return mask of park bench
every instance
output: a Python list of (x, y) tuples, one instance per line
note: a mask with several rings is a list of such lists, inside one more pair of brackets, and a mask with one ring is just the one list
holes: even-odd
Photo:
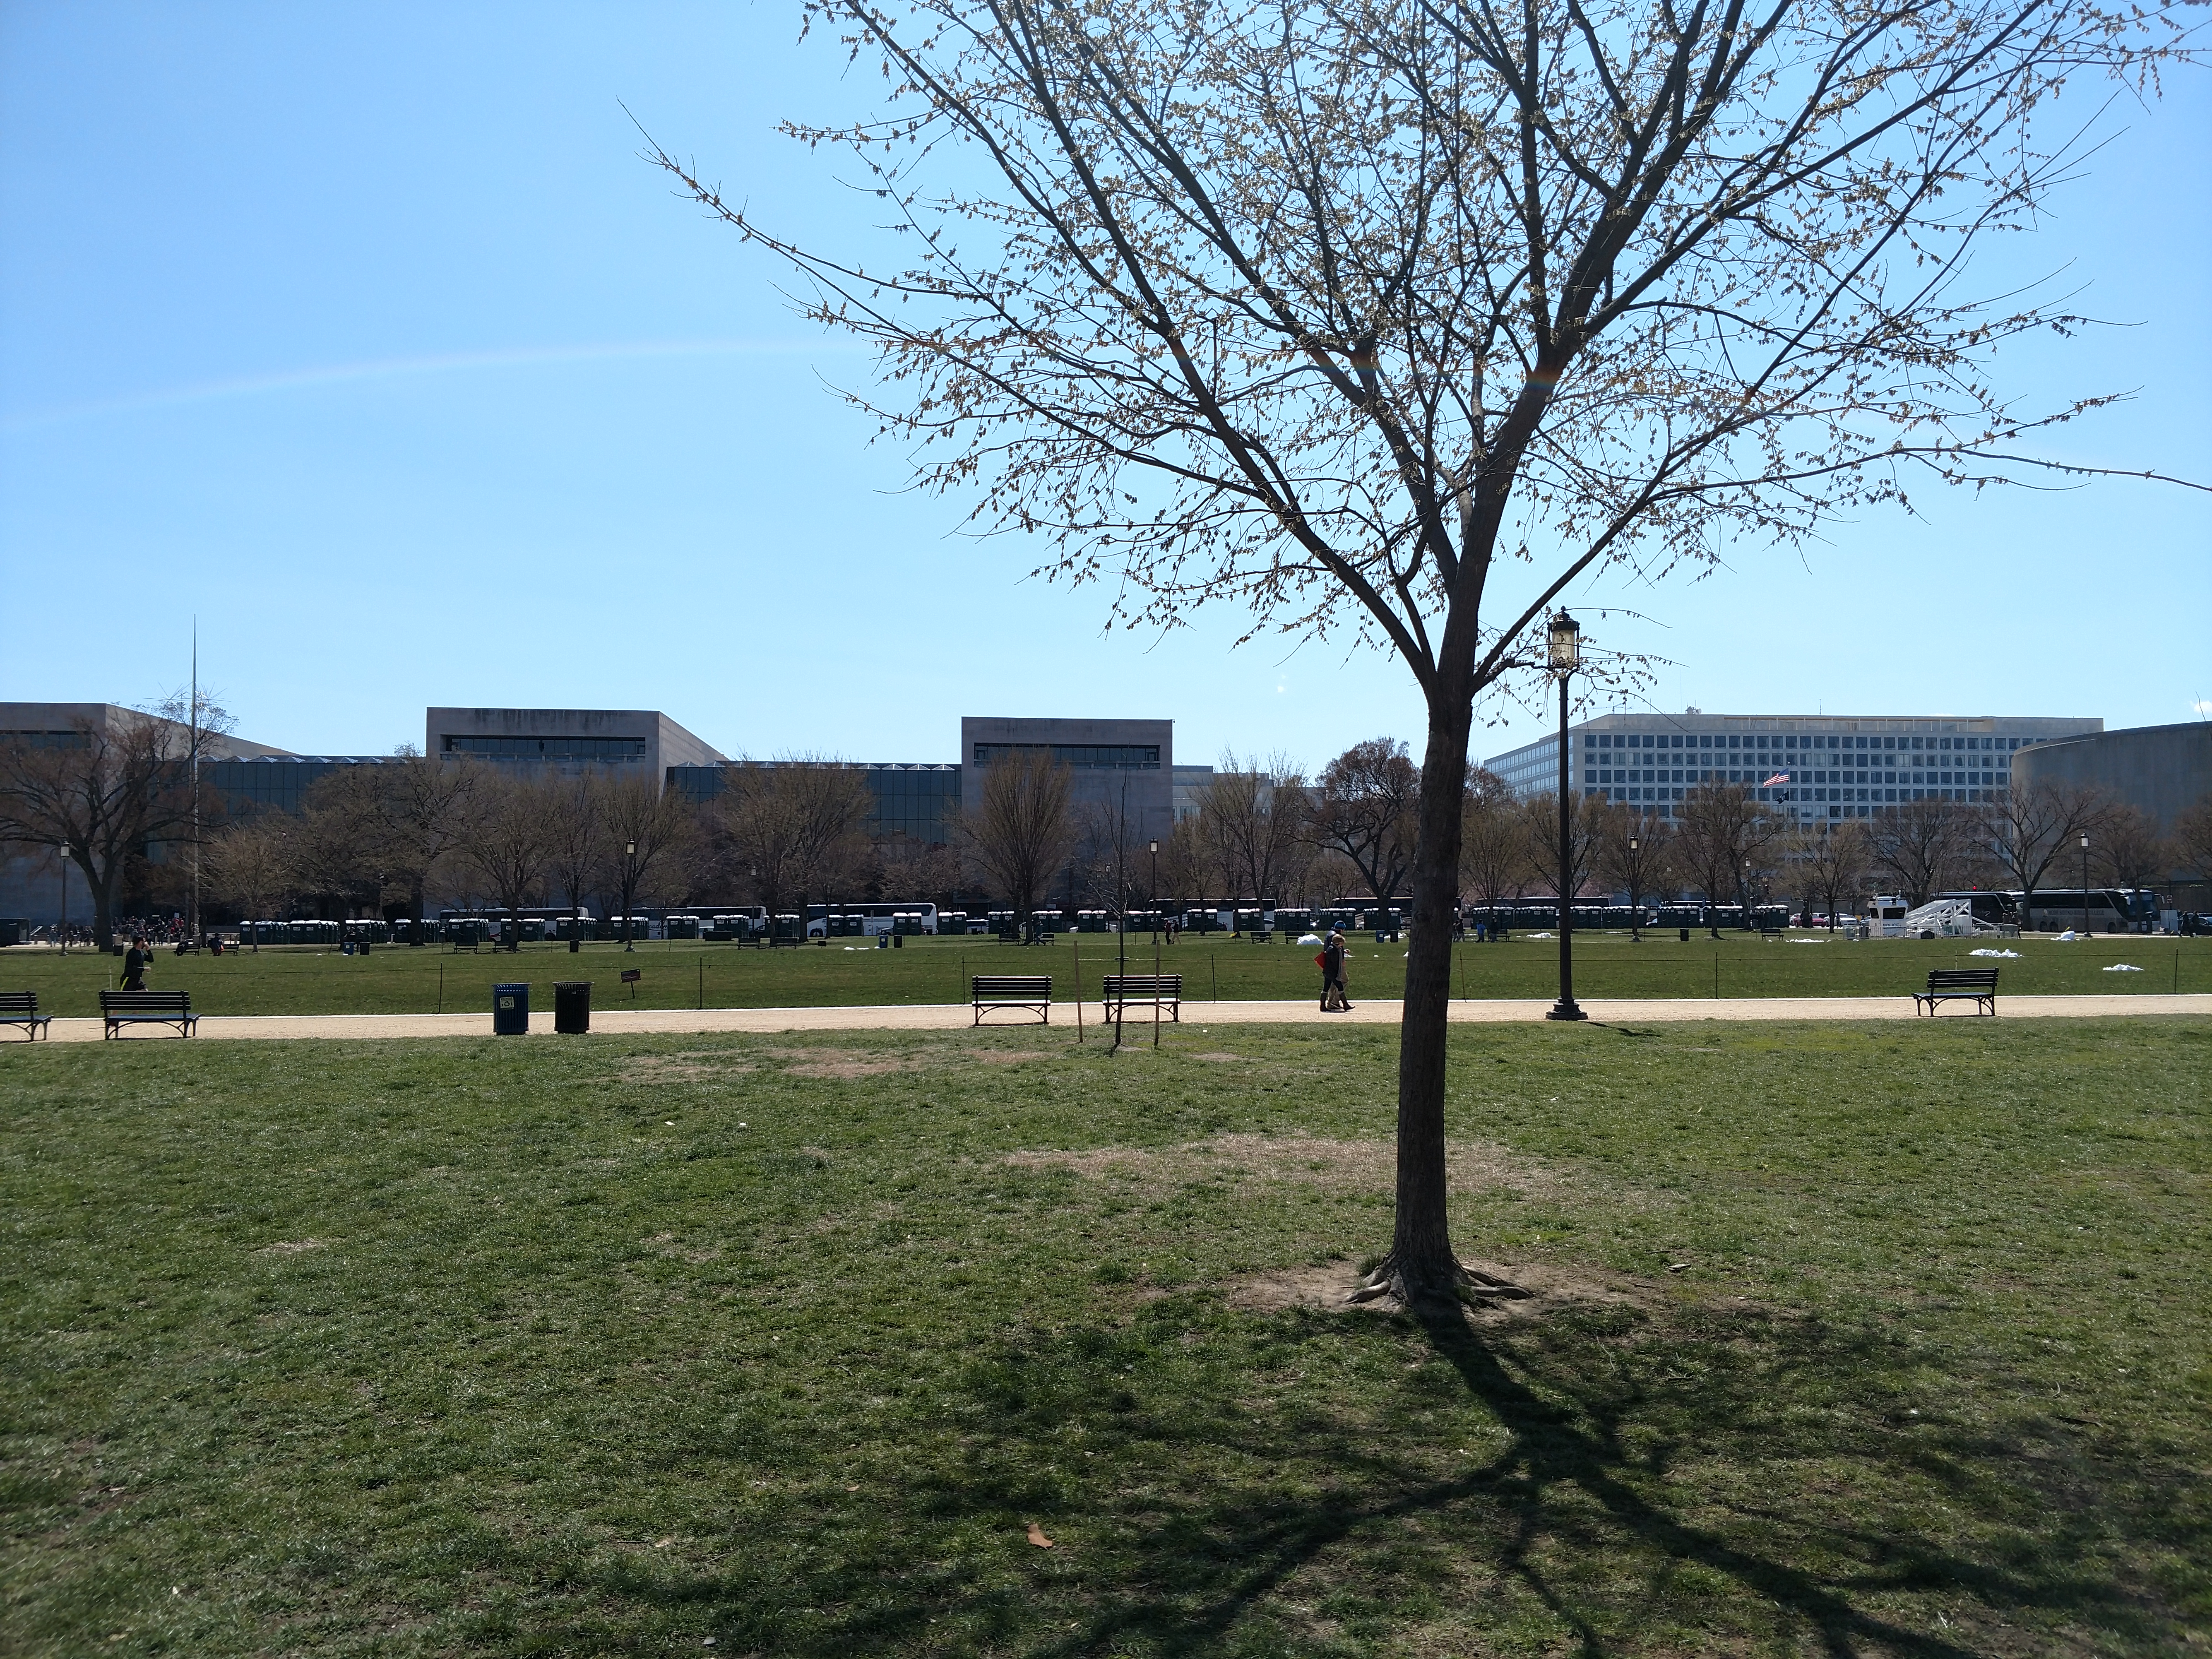
[(49, 1036), (50, 1016), (40, 1015), (37, 1011), (36, 992), (0, 992), (0, 1024), (21, 1025), (27, 1030), (27, 1040), (35, 1041), (42, 1034)]
[(1049, 975), (981, 975), (971, 976), (972, 1024), (980, 1024), (983, 1012), (1004, 1008), (1018, 1008), (1038, 1012), (1043, 1023), (1048, 1024), (1052, 994), (1052, 981)]
[(191, 1012), (187, 991), (102, 991), (99, 994), (106, 1038), (118, 1037), (125, 1024), (152, 1023), (173, 1025), (181, 1036), (191, 1036), (198, 1018)]
[(1972, 1000), (1978, 1009), (1994, 1016), (1999, 969), (1994, 968), (1982, 969), (1929, 970), (1925, 990), (1914, 994), (1917, 1014), (1923, 1003), (1929, 1015), (1936, 1014), (1937, 1003), (1951, 1000)]
[(1105, 1008), (1104, 1017), (1109, 1022), (1123, 1018), (1128, 1004), (1146, 1006), (1167, 1012), (1172, 1020), (1178, 1023), (1182, 976), (1180, 973), (1155, 975), (1109, 975), (1104, 977), (1103, 997)]

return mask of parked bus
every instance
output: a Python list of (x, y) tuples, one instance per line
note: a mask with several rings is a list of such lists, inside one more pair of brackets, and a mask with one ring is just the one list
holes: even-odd
[[(806, 937), (811, 939), (839, 936), (869, 937), (897, 932), (917, 933), (933, 935), (939, 931), (938, 907), (924, 900), (866, 902), (838, 902), (833, 905), (810, 904), (806, 911)], [(833, 933), (829, 925), (833, 913), (841, 921), (858, 921), (858, 927), (841, 926)], [(902, 917), (907, 920), (905, 927), (897, 926)]]

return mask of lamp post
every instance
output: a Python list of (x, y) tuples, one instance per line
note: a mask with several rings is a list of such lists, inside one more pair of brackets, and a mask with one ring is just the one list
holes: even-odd
[(2088, 867), (2089, 836), (2086, 830), (2078, 837), (2081, 867), (2081, 933), (2086, 937), (2090, 935), (2088, 906), (2089, 902)]
[(1560, 966), (1560, 996), (1546, 1018), (1559, 1021), (1577, 1021), (1588, 1018), (1573, 999), (1571, 979), (1571, 898), (1574, 884), (1571, 868), (1571, 799), (1570, 793), (1569, 679), (1579, 663), (1579, 626), (1564, 609), (1552, 619), (1547, 635), (1547, 667), (1559, 681), (1559, 703), (1558, 792), (1559, 812), (1559, 933)]
[(1627, 843), (1629, 854), (1628, 871), (1631, 880), (1632, 943), (1640, 943), (1640, 887), (1641, 875), (1638, 837), (1632, 834)]
[(65, 957), (68, 950), (67, 913), (69, 858), (66, 843), (57, 846), (57, 849), (62, 884), (60, 925), (61, 954)]
[(1149, 842), (1150, 869), (1148, 908), (1152, 913), (1152, 928), (1155, 957), (1153, 996), (1154, 1000), (1153, 1046), (1158, 1048), (1160, 1043), (1159, 1013), (1160, 935), (1157, 878), (1157, 859), (1158, 843), (1156, 839)]
[(624, 896), (624, 911), (623, 934), (625, 953), (633, 951), (632, 933), (635, 883), (635, 866), (636, 843), (632, 841), (625, 842)]

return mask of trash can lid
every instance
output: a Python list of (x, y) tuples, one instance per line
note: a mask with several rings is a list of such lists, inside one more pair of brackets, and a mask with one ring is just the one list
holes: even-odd
[(555, 981), (554, 988), (556, 992), (561, 991), (589, 990), (593, 981)]
[(529, 988), (528, 982), (507, 982), (503, 983), (495, 983), (492, 988), (496, 994), (511, 994), (526, 992)]

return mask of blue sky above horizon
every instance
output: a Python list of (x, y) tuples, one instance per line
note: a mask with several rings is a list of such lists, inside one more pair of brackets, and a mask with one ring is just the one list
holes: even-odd
[[(963, 714), (1121, 714), (1176, 719), (1179, 758), (1280, 751), (1311, 763), (1377, 732), (1419, 742), (1420, 704), (1401, 666), (1346, 644), (1265, 637), (1239, 649), (1228, 611), (1168, 637), (1106, 631), (1103, 595), (1031, 580), (1024, 547), (959, 534), (963, 503), (908, 493), (902, 462), (832, 390), (866, 380), (867, 358), (792, 316), (768, 262), (668, 193), (626, 112), (774, 222), (825, 246), (864, 244), (871, 215), (775, 125), (864, 94), (787, 7), (178, 7), (21, 3), (0, 13), (0, 699), (147, 701), (184, 681), (195, 614), (204, 671), (252, 738), (305, 752), (374, 752), (419, 738), (426, 704), (659, 708), (731, 754), (824, 750), (869, 760), (953, 759)], [(2095, 715), (2118, 727), (2212, 714), (2212, 497), (2112, 480), (2056, 493), (1946, 494), (1845, 526), (1805, 558), (1741, 547), (1702, 580), (1638, 587), (1608, 576), (1571, 599), (1594, 641), (1663, 659), (1639, 707), (1731, 712)], [(2065, 430), (2053, 453), (2212, 478), (2212, 85), (2185, 69), (2156, 106), (2125, 110), (2040, 230), (2000, 252), (2002, 273), (2050, 273), (2114, 326), (2009, 353), (1998, 380), (2031, 402), (2133, 389), (2134, 400)], [(1478, 757), (1534, 736), (1538, 717), (1501, 704)]]

